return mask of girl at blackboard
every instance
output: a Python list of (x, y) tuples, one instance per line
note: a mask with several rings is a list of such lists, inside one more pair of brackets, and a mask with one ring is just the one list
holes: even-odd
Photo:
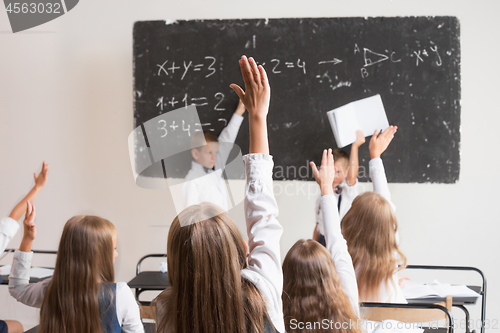
[(170, 286), (155, 299), (157, 332), (194, 333), (235, 333), (284, 331), (281, 296), (282, 290), (282, 276), (279, 243), (283, 228), (276, 219), (278, 211), (272, 188), (272, 176), (273, 162), (269, 152), (266, 120), (269, 106), (270, 90), (266, 72), (262, 66), (257, 66), (254, 60), (242, 56), (240, 63), (246, 91), (235, 84), (231, 85), (243, 102), (249, 113), (250, 137), (250, 153), (244, 157), (247, 177), (245, 205), (245, 214), (249, 243), (247, 247), (239, 230), (228, 214), (219, 207), (207, 202), (187, 207), (174, 219), (170, 227), (167, 244), (167, 260)]
[(299, 240), (288, 252), (283, 263), (284, 285), (282, 298), (283, 302), (285, 323), (287, 332), (347, 332), (356, 333), (361, 331), (357, 326), (357, 320), (359, 315), (358, 292), (355, 273), (346, 243), (341, 233), (339, 215), (334, 196), (332, 185), (335, 173), (334, 160), (331, 149), (324, 151), (320, 170), (311, 162), (315, 178), (321, 189), (321, 202), (325, 215), (324, 225), (326, 244), (326, 248), (313, 240)]
[(369, 147), (371, 159), (369, 163), (371, 177), (373, 181), (374, 192), (366, 192), (360, 195), (354, 200), (351, 208), (343, 218), (341, 225), (356, 272), (359, 292), (359, 298), (361, 302), (381, 302), (406, 303), (398, 282), (398, 271), (406, 267), (406, 258), (400, 250), (398, 244), (397, 223), (384, 169), (380, 156), (387, 149), (398, 127), (391, 126), (380, 134), (376, 131), (371, 139)]
[(39, 329), (39, 333), (78, 333), (145, 332), (140, 319), (139, 309), (131, 290), (126, 283), (114, 283), (114, 273), (113, 264), (116, 257), (116, 230), (113, 224), (107, 220), (96, 216), (74, 216), (65, 224), (60, 242), (53, 276), (38, 283), (29, 284), (31, 261), (32, 257), (31, 246), (36, 235), (35, 214), (35, 207), (27, 201), (28, 206), (24, 223), (24, 234), (19, 250), (15, 252), (9, 283), (9, 290), (12, 296), (26, 305), (41, 308)]

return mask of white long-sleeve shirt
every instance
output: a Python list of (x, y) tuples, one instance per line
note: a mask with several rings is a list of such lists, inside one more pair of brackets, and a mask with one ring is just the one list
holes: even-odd
[[(9, 277), (9, 292), (18, 301), (28, 306), (40, 308), (44, 297), (52, 278), (48, 278), (38, 283), (29, 284), (31, 262), (32, 260), (33, 252), (24, 252), (17, 250), (14, 255), (11, 273)], [(140, 318), (140, 313), (138, 305), (132, 292), (126, 283), (122, 282), (116, 282), (116, 307), (117, 319), (121, 326), (123, 332), (140, 333), (144, 333), (144, 328)]]
[(230, 151), (228, 143), (234, 143), (236, 139), (238, 132), (244, 117), (234, 113), (227, 126), (223, 129), (218, 138), (220, 144), (220, 148), (215, 163), (215, 171), (211, 170), (205, 171), (202, 165), (192, 160), (191, 168), (185, 178), (182, 189), (182, 198), (183, 200), (182, 209), (203, 202), (209, 202), (217, 205), (228, 212), (228, 193), (223, 175), (224, 168), (229, 157)]
[(18, 222), (13, 219), (9, 217), (4, 217), (0, 222), (0, 254), (4, 252), (7, 246), (10, 241), (14, 236), (18, 230), (19, 226)]
[(321, 206), (325, 214), (324, 227), (325, 232), (326, 248), (330, 253), (335, 264), (335, 267), (343, 288), (350, 301), (353, 309), (359, 318), (359, 300), (356, 276), (351, 257), (348, 251), (347, 244), (341, 232), (340, 221), (337, 206), (335, 200), (334, 195), (325, 195), (320, 198), (321, 202)]
[(273, 184), (272, 177), (273, 163), (272, 156), (261, 154), (250, 154), (244, 156), (246, 175), (246, 195), (244, 203), (247, 232), (249, 239), (249, 248), (248, 267), (242, 271), (242, 275), (256, 286), (266, 301), (268, 314), (272, 323), (278, 332), (285, 332), (282, 303), (283, 275), (281, 266), (280, 241), (283, 229), (277, 220), (278, 208), (273, 192)]

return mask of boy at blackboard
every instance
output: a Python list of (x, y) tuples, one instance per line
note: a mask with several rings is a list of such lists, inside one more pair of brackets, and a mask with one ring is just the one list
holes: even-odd
[(193, 159), (191, 163), (191, 168), (186, 176), (183, 186), (182, 195), (184, 208), (204, 202), (214, 203), (228, 212), (227, 193), (226, 185), (222, 176), (222, 171), (227, 161), (230, 152), (225, 149), (219, 150), (219, 142), (226, 143), (234, 143), (243, 119), (243, 115), (245, 111), (245, 107), (240, 100), (236, 110), (227, 125), (222, 131), (218, 137), (207, 131), (203, 132), (206, 144), (192, 149), (191, 152)]
[[(339, 214), (341, 220), (350, 208), (353, 201), (359, 193), (357, 176), (359, 167), (358, 156), (358, 149), (365, 141), (365, 137), (362, 131), (358, 130), (356, 133), (356, 141), (352, 143), (351, 152), (350, 157), (347, 153), (340, 149), (333, 150), (334, 163), (335, 169), (335, 177), (333, 182), (334, 194)], [(324, 235), (323, 216), (321, 205), (321, 195), (316, 202), (316, 206), (315, 210), (316, 216), (316, 227), (312, 238), (317, 241), (325, 247), (326, 243)]]

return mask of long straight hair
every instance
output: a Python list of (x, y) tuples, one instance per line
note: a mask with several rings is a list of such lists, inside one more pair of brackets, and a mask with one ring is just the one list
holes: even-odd
[[(245, 333), (249, 332), (262, 333), (264, 329), (264, 317), (267, 313), (264, 299), (254, 284), (242, 277), (241, 270), (247, 267), (245, 247), (241, 233), (227, 213), (217, 206), (209, 203), (187, 207), (173, 220), (168, 234), (167, 251), (168, 276), (170, 286), (155, 299), (156, 311), (157, 332), (194, 333)], [(185, 226), (180, 225), (181, 220)]]
[(98, 298), (100, 283), (114, 283), (113, 255), (113, 236), (117, 235), (114, 225), (107, 220), (96, 216), (89, 216), (82, 215), (73, 217), (65, 224), (59, 246), (53, 277), (45, 295), (41, 307), (39, 333), (102, 333), (100, 319)]
[[(298, 240), (288, 252), (283, 263), (284, 287), (282, 297), (286, 332), (325, 332), (356, 333), (361, 331), (357, 328), (357, 316), (342, 286), (336, 270), (334, 262), (329, 253), (324, 247), (314, 240)], [(311, 323), (312, 328), (296, 329), (292, 324), (293, 320), (304, 323)], [(324, 328), (322, 324), (325, 319), (334, 324)], [(348, 324), (347, 329), (344, 323)], [(319, 323), (315, 327), (314, 323)]]
[(342, 233), (347, 243), (349, 252), (356, 270), (360, 302), (371, 300), (381, 301), (381, 284), (385, 284), (387, 291), (390, 283), (395, 287), (392, 275), (397, 271), (406, 267), (406, 258), (400, 250), (396, 240), (396, 233), (398, 226), (394, 211), (388, 201), (380, 195), (374, 192), (365, 192), (355, 198), (350, 209), (342, 220), (341, 225)]

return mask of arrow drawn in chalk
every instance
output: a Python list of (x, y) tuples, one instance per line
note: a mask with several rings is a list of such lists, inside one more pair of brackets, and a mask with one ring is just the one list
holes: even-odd
[(332, 59), (334, 60), (325, 61), (321, 61), (317, 64), (322, 64), (333, 63), (333, 65), (336, 65), (342, 62), (343, 61), (336, 58)]

